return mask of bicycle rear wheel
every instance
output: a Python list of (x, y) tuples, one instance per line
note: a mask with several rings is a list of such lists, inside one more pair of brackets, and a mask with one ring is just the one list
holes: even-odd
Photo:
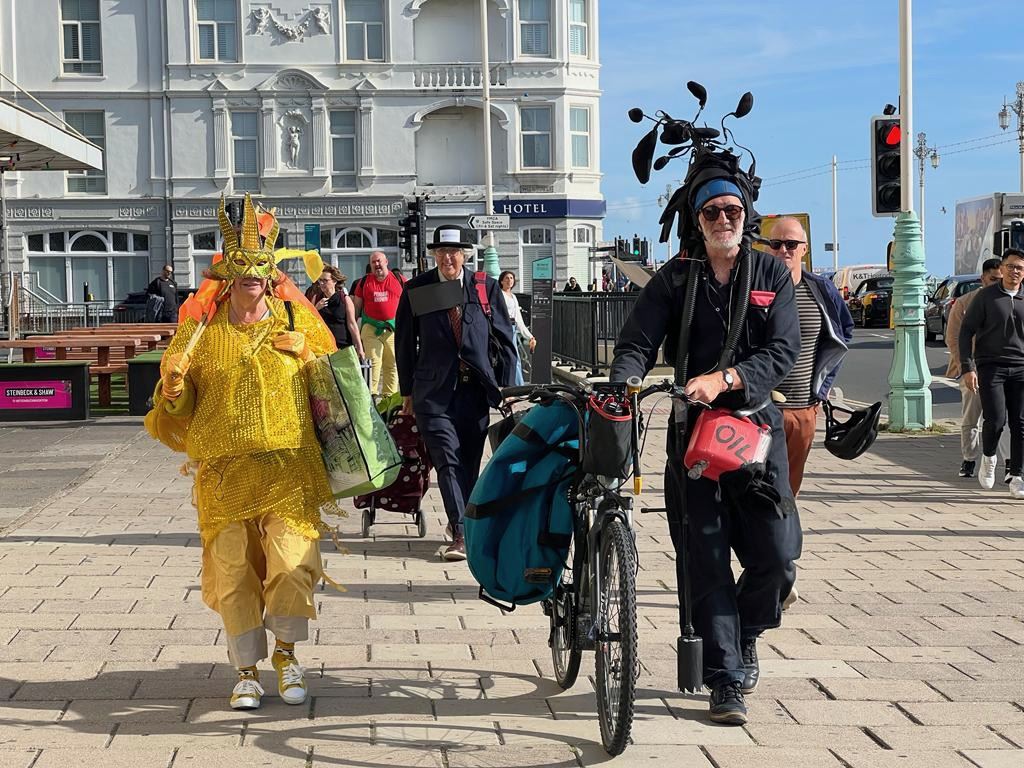
[(598, 635), (596, 647), (596, 682), (598, 711), (604, 748), (611, 755), (618, 755), (624, 750), (630, 734), (634, 710), (634, 701), (638, 662), (635, 579), (636, 568), (635, 553), (629, 531), (620, 519), (612, 519), (603, 528), (600, 552), (601, 582), (598, 610)]
[(575, 543), (570, 548), (567, 560), (570, 566), (563, 570), (561, 579), (552, 596), (550, 617), (551, 627), (550, 643), (555, 679), (562, 689), (567, 689), (573, 686), (578, 676), (582, 655), (582, 649), (577, 638), (577, 610), (576, 589), (573, 579), (573, 567), (575, 551)]

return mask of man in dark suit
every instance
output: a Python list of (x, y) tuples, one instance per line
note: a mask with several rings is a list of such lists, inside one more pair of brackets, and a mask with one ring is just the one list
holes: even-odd
[[(459, 227), (446, 225), (435, 229), (434, 240), (427, 247), (433, 253), (437, 266), (409, 280), (399, 303), (396, 318), (396, 353), (400, 391), (403, 397), (403, 413), (414, 415), (432, 459), (453, 539), (443, 555), (447, 561), (466, 560), (462, 523), (465, 507), (478, 476), (489, 419), (489, 407), (496, 407), (501, 401), (500, 388), (513, 384), (516, 356), (513, 332), (497, 281), (464, 268), (465, 250), (473, 247)], [(496, 359), (492, 362), (491, 335)]]

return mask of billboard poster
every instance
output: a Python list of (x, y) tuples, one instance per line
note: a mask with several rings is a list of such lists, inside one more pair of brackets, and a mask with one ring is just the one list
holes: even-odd
[(71, 381), (53, 380), (51, 381), (10, 381), (0, 382), (0, 410), (45, 409), (68, 409), (72, 407)]
[(995, 204), (994, 196), (984, 197), (957, 203), (955, 217), (955, 244), (954, 265), (956, 274), (970, 274), (979, 272), (981, 263), (993, 255)]

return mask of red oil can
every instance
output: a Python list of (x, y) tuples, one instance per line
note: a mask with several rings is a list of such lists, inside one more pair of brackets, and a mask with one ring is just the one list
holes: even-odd
[(738, 469), (748, 464), (765, 461), (771, 442), (771, 428), (767, 425), (758, 425), (748, 419), (736, 417), (727, 409), (716, 408), (703, 411), (699, 414), (683, 461), (691, 479), (704, 477), (717, 482), (721, 474)]

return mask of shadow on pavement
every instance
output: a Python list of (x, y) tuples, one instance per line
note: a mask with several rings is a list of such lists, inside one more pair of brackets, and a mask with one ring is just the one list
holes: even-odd
[[(273, 673), (263, 669), (262, 682), (267, 690), (261, 710), (237, 713), (227, 706), (235, 672), (226, 664), (185, 663), (153, 669), (122, 669), (85, 679), (28, 683), (0, 677), (0, 689), (12, 690), (0, 718), (0, 742), (9, 747), (44, 749), (62, 741), (59, 734), (94, 735), (98, 746), (157, 748), (179, 744), (212, 749), (244, 746), (284, 758), (305, 759), (317, 755), (317, 765), (386, 766), (431, 765), (429, 749), (460, 753), (460, 766), (478, 752), (481, 766), (492, 764), (485, 752), (505, 744), (523, 743), (515, 765), (530, 768), (576, 765), (577, 750), (584, 747), (601, 752), (595, 694), (585, 677), (576, 684), (580, 693), (563, 692), (552, 680), (515, 673), (490, 673), (449, 664), (431, 665), (430, 673), (420, 666), (382, 669), (366, 666), (306, 670), (311, 695), (303, 705), (286, 706), (275, 693)], [(666, 692), (638, 689), (635, 722), (660, 718), (670, 724), (675, 717), (701, 719), (702, 710), (669, 705)], [(550, 731), (537, 723), (550, 721)], [(132, 690), (130, 699), (119, 691)]]

